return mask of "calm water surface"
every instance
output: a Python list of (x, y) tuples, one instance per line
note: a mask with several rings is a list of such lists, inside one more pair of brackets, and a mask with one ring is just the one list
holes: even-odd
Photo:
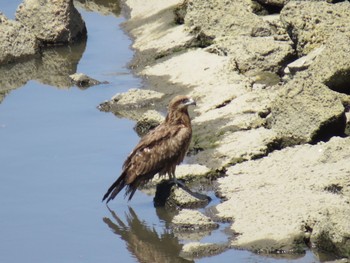
[[(136, 193), (132, 201), (128, 203), (120, 196), (110, 203), (110, 210), (100, 201), (106, 190), (119, 174), (123, 161), (139, 139), (133, 131), (133, 122), (123, 119), (118, 119), (111, 114), (99, 112), (95, 106), (117, 93), (141, 86), (139, 79), (134, 78), (125, 66), (133, 57), (129, 47), (131, 43), (127, 36), (120, 30), (119, 24), (124, 20), (114, 14), (104, 15), (80, 9), (88, 29), (88, 43), (81, 45), (45, 51), (43, 61), (35, 62), (36, 70), (33, 70), (32, 62), (24, 63), (25, 72), (31, 72), (16, 77), (16, 84), (6, 82), (17, 68), (13, 67), (0, 69), (1, 81), (10, 85), (14, 85), (0, 105), (0, 208), (0, 262), (139, 262), (191, 262), (178, 256), (182, 244), (188, 241), (176, 238), (166, 227), (168, 223), (162, 210), (157, 210), (153, 207), (152, 198), (140, 192)], [(318, 262), (310, 252), (297, 260), (281, 260), (258, 256), (246, 251), (230, 250), (220, 255), (195, 261), (197, 262)], [(66, 73), (72, 74), (76, 71), (84, 73), (92, 77), (110, 83), (81, 90), (66, 83)], [(1, 0), (0, 10), (13, 19), (19, 0)], [(208, 242), (226, 240), (223, 230), (227, 226), (223, 226), (209, 236), (201, 240)], [(52, 61), (63, 61), (62, 66), (50, 67)], [(108, 3), (112, 1), (96, 1)]]

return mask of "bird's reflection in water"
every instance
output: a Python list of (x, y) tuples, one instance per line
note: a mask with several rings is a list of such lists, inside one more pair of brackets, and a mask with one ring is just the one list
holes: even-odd
[(184, 259), (179, 256), (182, 246), (177, 238), (170, 232), (165, 231), (161, 234), (158, 234), (156, 230), (147, 226), (145, 222), (140, 221), (137, 215), (133, 209), (129, 206), (129, 213), (125, 214), (126, 219), (125, 223), (119, 218), (115, 212), (108, 208), (111, 213), (112, 219), (106, 217), (102, 219), (109, 227), (116, 234), (127, 243), (128, 250), (137, 258), (139, 262), (145, 263), (154, 262), (156, 263), (161, 262), (180, 262), (182, 263), (195, 262)]

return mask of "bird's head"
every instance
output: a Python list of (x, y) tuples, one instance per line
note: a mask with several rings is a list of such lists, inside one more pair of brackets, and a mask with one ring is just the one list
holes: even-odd
[(196, 104), (195, 100), (187, 96), (180, 95), (175, 97), (170, 101), (169, 106), (169, 111), (178, 111), (187, 110), (188, 106), (193, 105), (195, 106)]

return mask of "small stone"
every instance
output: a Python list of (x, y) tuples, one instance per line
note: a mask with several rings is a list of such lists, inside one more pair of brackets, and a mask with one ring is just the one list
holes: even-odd
[(325, 47), (323, 46), (316, 48), (308, 54), (294, 61), (287, 65), (288, 66), (284, 69), (284, 73), (287, 74), (295, 74), (296, 72), (304, 70), (308, 68), (313, 62), (318, 55), (323, 51)]
[(173, 226), (176, 230), (187, 231), (194, 231), (203, 230), (214, 229), (218, 228), (219, 225), (211, 220), (210, 218), (204, 215), (200, 212), (195, 210), (185, 209), (184, 209), (180, 211), (178, 215), (174, 216), (173, 220), (172, 221)]
[(83, 88), (87, 88), (95, 85), (104, 84), (109, 83), (107, 82), (101, 82), (86, 75), (82, 73), (75, 73), (69, 76), (72, 82), (77, 86)]
[(182, 247), (182, 251), (180, 252), (180, 256), (189, 259), (199, 258), (219, 254), (228, 249), (228, 245), (226, 244), (203, 243), (197, 242), (192, 242), (186, 244)]
[(163, 98), (164, 94), (162, 93), (150, 90), (142, 89), (131, 89), (126, 92), (117, 94), (111, 98), (110, 103), (112, 104), (116, 104), (120, 107), (127, 108), (139, 108), (151, 105)]

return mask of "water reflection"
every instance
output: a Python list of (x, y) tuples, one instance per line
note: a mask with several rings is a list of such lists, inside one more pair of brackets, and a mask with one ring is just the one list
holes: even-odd
[(107, 217), (103, 218), (103, 220), (109, 227), (116, 234), (127, 243), (128, 250), (137, 258), (138, 262), (180, 262), (182, 263), (195, 262), (184, 259), (179, 256), (182, 246), (179, 241), (172, 233), (165, 230), (162, 234), (158, 234), (156, 230), (150, 227), (144, 222), (139, 220), (138, 216), (133, 209), (129, 206), (129, 212), (125, 213), (126, 223), (125, 223), (119, 218), (115, 212), (108, 208), (111, 214), (113, 220)]
[(76, 72), (78, 63), (82, 57), (86, 47), (86, 41), (82, 41), (82, 42), (78, 44), (46, 49), (43, 52), (35, 78), (33, 78), (41, 83), (60, 88), (68, 88), (72, 85), (68, 76)]
[(75, 0), (74, 2), (74, 6), (83, 8), (88, 11), (92, 11), (97, 12), (103, 15), (107, 15), (112, 14), (119, 18), (121, 11), (120, 3), (119, 0)]
[(68, 76), (76, 72), (78, 64), (86, 48), (86, 42), (84, 41), (77, 44), (46, 49), (42, 51), (42, 56), (27, 61), (9, 64), (0, 67), (0, 93), (5, 93), (11, 90), (24, 86), (29, 80), (36, 80), (41, 83), (60, 88), (67, 88), (72, 86), (72, 85)]

